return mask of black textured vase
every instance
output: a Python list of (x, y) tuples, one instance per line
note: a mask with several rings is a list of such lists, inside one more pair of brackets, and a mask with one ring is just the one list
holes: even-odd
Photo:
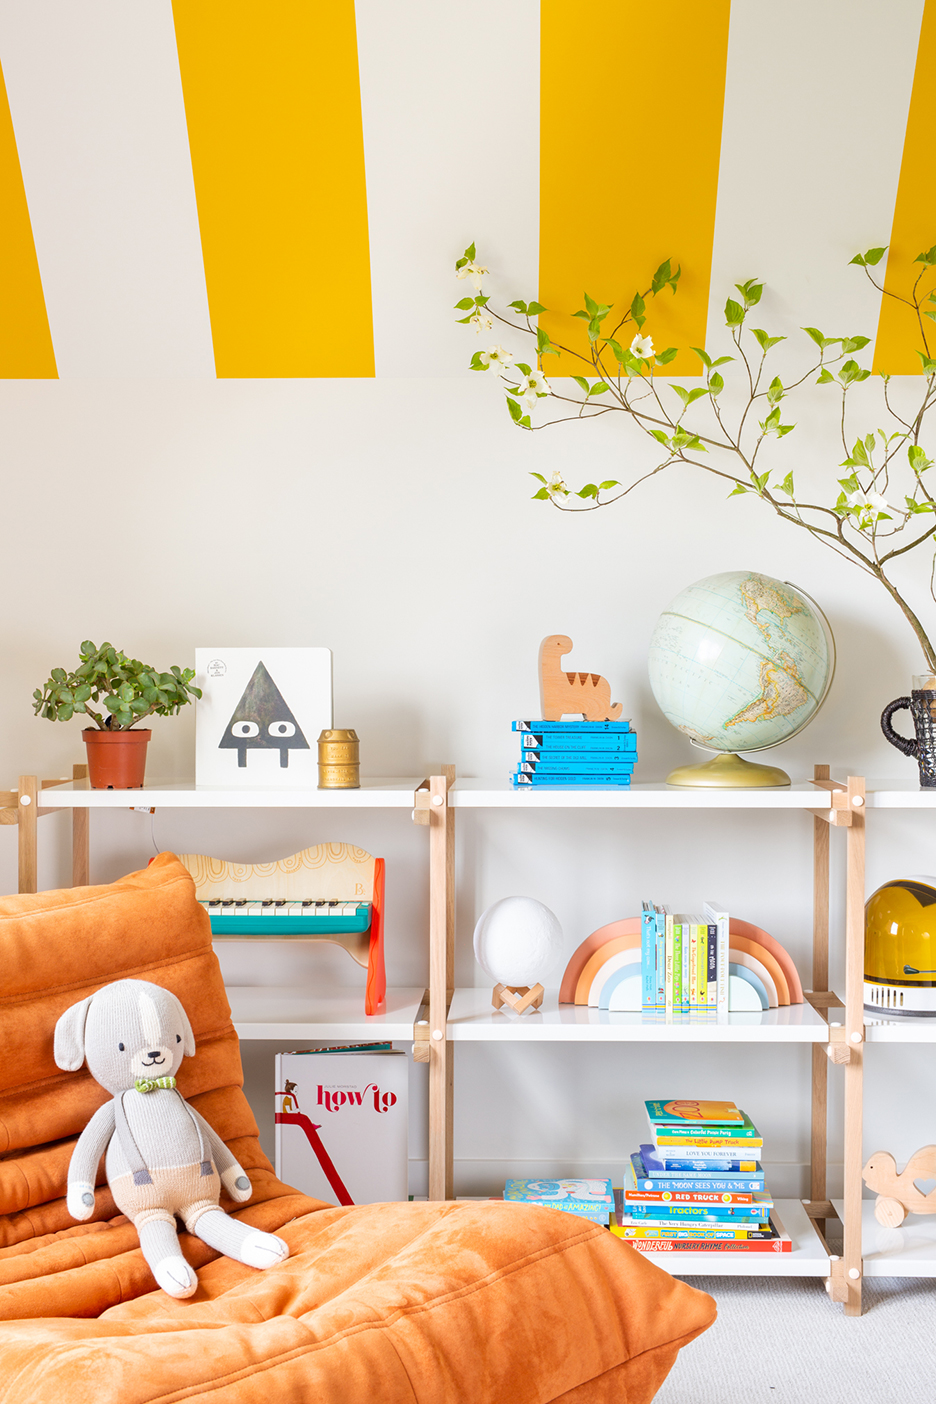
[[(905, 755), (914, 757), (918, 763), (920, 788), (936, 788), (936, 679), (930, 674), (913, 677), (914, 686), (911, 695), (898, 698), (888, 704), (881, 715), (881, 726), (885, 738)], [(914, 726), (915, 739), (906, 738), (895, 731), (891, 724), (891, 719), (896, 712), (903, 709), (910, 710)]]

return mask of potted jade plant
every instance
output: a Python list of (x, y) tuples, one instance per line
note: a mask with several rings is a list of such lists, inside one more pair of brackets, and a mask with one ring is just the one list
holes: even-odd
[(47, 683), (33, 692), (35, 713), (51, 720), (68, 721), (76, 714), (86, 715), (95, 723), (83, 731), (88, 757), (90, 786), (97, 789), (139, 788), (143, 785), (147, 744), (152, 732), (136, 725), (146, 717), (174, 715), (194, 697), (201, 698), (201, 690), (192, 685), (195, 670), (174, 666), (166, 673), (128, 657), (106, 642), (99, 648), (89, 640), (80, 645), (80, 665), (71, 672), (55, 667)]

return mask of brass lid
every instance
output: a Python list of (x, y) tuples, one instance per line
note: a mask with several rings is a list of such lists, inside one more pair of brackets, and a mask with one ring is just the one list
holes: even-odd
[(326, 742), (357, 742), (359, 739), (353, 729), (331, 729), (322, 731), (318, 739), (319, 743)]

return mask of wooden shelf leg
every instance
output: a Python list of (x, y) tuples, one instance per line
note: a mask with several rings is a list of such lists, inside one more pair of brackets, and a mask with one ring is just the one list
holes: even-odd
[(19, 776), (18, 793), (18, 893), (35, 893), (38, 889), (37, 858), (37, 833), (39, 784), (36, 776)]
[(846, 994), (845, 1027), (850, 1056), (845, 1068), (844, 1225), (844, 1279), (848, 1290), (843, 1310), (846, 1316), (859, 1316), (862, 1309), (862, 1131), (864, 1015), (863, 1002), (865, 863), (865, 784), (862, 778), (849, 777), (848, 789), (852, 818), (847, 834), (846, 946)]
[[(825, 818), (814, 817), (814, 902), (812, 988), (814, 992), (828, 992), (829, 908), (830, 878), (830, 826)], [(828, 1058), (823, 1045), (814, 1044), (812, 1051), (812, 1090), (810, 1198), (812, 1202), (824, 1202), (827, 1198), (827, 1110)], [(830, 776), (829, 766), (815, 766), (813, 778), (829, 780)]]
[(454, 814), (448, 803), (448, 787), (454, 780), (454, 768), (444, 767), (444, 774), (429, 779), (430, 813), (429, 855), (430, 877), (430, 974), (429, 1141), (429, 1175), (428, 1196), (430, 1200), (449, 1200), (454, 1198), (453, 1173), (453, 1046), (447, 1035), (447, 1017), (454, 986)]
[[(72, 886), (84, 886), (90, 883), (89, 848), (90, 822), (90, 809), (76, 806), (72, 810)], [(73, 769), (73, 781), (77, 782), (88, 777), (88, 764), (74, 764)]]

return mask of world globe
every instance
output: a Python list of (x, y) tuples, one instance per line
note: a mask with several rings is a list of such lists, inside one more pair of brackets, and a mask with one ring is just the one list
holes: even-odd
[(683, 589), (662, 614), (652, 636), (649, 655), (649, 677), (654, 696), (668, 720), (696, 744), (727, 756), (706, 766), (681, 767), (668, 777), (669, 783), (691, 785), (760, 786), (789, 784), (789, 778), (777, 767), (753, 766), (736, 758), (735, 752), (768, 750), (796, 735), (811, 721), (827, 694), (834, 674), (835, 648), (830, 628), (818, 606), (793, 585), (752, 571), (732, 571), (710, 576)]

